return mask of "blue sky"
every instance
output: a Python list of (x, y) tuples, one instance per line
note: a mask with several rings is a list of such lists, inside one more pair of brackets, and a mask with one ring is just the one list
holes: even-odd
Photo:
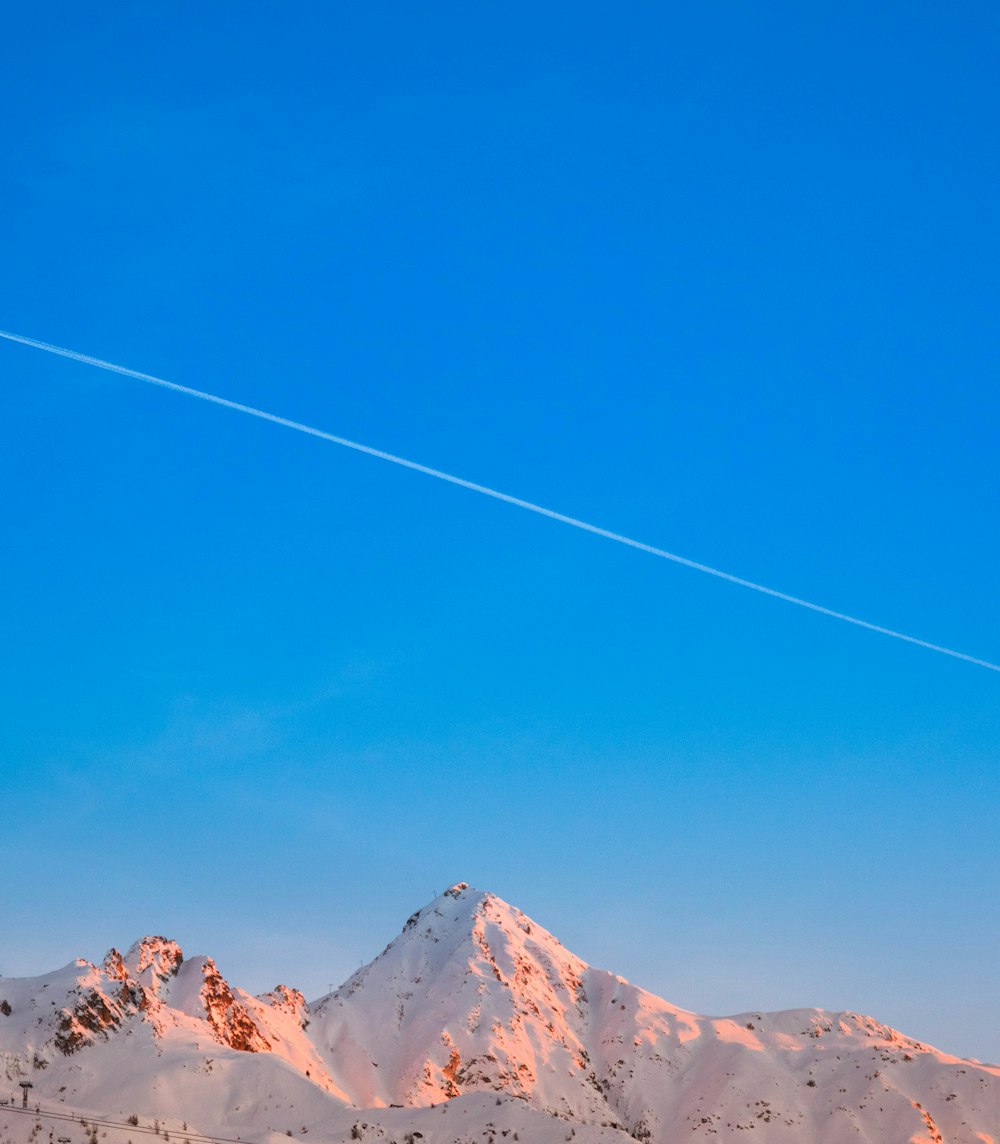
[[(993, 4), (677, 4), (333, 5), (37, 5), (9, 16), (0, 84), (5, 106), (0, 327), (206, 389), (429, 464), (854, 615), (993, 661), (1000, 657), (996, 300), (1000, 274), (997, 11)], [(863, 1010), (957, 1054), (1000, 1059), (996, 967), (998, 675), (781, 604), (335, 447), (6, 342), (0, 345), (3, 610), (0, 665), (6, 812), (0, 973), (35, 972), (153, 931), (214, 956), (237, 983), (264, 990), (280, 977), (316, 996), (376, 953), (415, 908), (459, 878), (512, 900), (586, 958), (702, 1012), (815, 1005)]]

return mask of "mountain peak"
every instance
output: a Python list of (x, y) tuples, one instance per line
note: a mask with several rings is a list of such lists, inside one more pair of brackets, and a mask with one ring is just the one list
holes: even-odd
[(479, 890), (464, 882), (458, 882), (408, 917), (400, 933), (370, 965), (359, 970), (344, 988), (352, 988), (356, 979), (363, 978), (390, 953), (405, 944), (414, 951), (427, 944), (442, 946), (433, 960), (436, 965), (444, 958), (456, 957), (463, 961), (484, 957), (491, 965), (491, 974), (498, 976), (494, 963), (494, 950), (514, 944), (519, 947), (530, 936), (534, 945), (541, 944), (547, 948), (550, 956), (577, 961), (555, 937), (519, 910), (492, 892)]
[[(583, 1074), (583, 1096), (571, 1105), (577, 1113), (613, 1119), (588, 1077), (590, 1070), (579, 1039), (585, 1019), (579, 1006), (587, 1004), (582, 978), (588, 966), (563, 947), (554, 936), (496, 895), (457, 882), (407, 920), (400, 935), (373, 961), (314, 1009), (326, 1041), (341, 1059), (328, 1061), (333, 1069), (347, 1061), (352, 1083), (360, 1083), (361, 1102), (429, 1104), (479, 1088), (526, 1098), (540, 1089), (546, 1106), (560, 1099), (549, 1079), (552, 1069)], [(389, 1024), (372, 1009), (376, 998), (379, 1009), (394, 1013)]]
[[(117, 961), (120, 965), (119, 975), (123, 969), (127, 975), (155, 991), (157, 984), (176, 975), (184, 959), (178, 943), (158, 935), (147, 935), (132, 944), (124, 956), (118, 954)], [(115, 965), (117, 950), (111, 950), (104, 961)]]
[[(145, 936), (124, 955), (112, 948), (100, 967), (81, 960), (41, 978), (0, 978), (0, 1065), (10, 1080), (29, 1075), (41, 1100), (166, 1116), (225, 1107), (226, 1127), (261, 1139), (282, 1112), (334, 1139), (400, 1138), (402, 1125), (419, 1126), (429, 1144), (452, 1142), (457, 1133), (443, 1102), (461, 1098), (453, 1116), (470, 1117), (489, 1139), (515, 1109), (575, 1122), (520, 1135), (543, 1144), (576, 1137), (582, 1144), (628, 1143), (659, 1144), (693, 1133), (734, 1141), (752, 1128), (763, 1144), (799, 1139), (834, 1144), (850, 1139), (936, 1141), (990, 1139), (1000, 1111), (1000, 1069), (950, 1057), (863, 1015), (808, 1009), (713, 1018), (682, 1010), (606, 971), (587, 966), (538, 924), (494, 894), (456, 882), (413, 915), (389, 947), (340, 989), (311, 1006), (286, 985), (256, 998), (226, 981), (210, 956), (183, 957), (177, 944), (161, 936)], [(0, 1137), (29, 1144), (29, 1136), (11, 1138), (0, 1107)], [(349, 1124), (362, 1108), (366, 1120)]]

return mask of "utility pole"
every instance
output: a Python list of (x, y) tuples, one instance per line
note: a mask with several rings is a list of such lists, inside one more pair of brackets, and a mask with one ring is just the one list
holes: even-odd
[(31, 1082), (23, 1081), (19, 1084), (23, 1091), (23, 1096), (22, 1107), (26, 1109), (28, 1106), (28, 1090), (32, 1088), (33, 1086)]

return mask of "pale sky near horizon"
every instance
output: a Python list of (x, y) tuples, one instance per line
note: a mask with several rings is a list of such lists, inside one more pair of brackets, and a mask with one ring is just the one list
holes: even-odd
[[(355, 439), (852, 615), (994, 662), (1000, 657), (997, 506), (1000, 15), (992, 4), (684, 3), (478, 6), (181, 4), (159, 9), (43, 3), (10, 16), (0, 80), (8, 117), (0, 183), (0, 328), (62, 345)], [(583, 958), (706, 1013), (813, 1005), (861, 1010), (955, 1054), (998, 1059), (998, 675), (841, 624), (367, 458), (81, 365), (1, 342), (1, 715), (5, 802), (0, 973), (40, 972), (156, 931), (215, 958), (235, 983), (260, 991), (283, 979), (315, 997), (378, 952), (415, 908), (462, 879), (520, 906)]]

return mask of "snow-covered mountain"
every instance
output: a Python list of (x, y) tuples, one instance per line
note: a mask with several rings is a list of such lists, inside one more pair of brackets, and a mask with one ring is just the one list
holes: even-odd
[[(308, 1133), (326, 1140), (494, 1141), (599, 1141), (704, 1139), (773, 1142), (1000, 1142), (1000, 1068), (950, 1057), (859, 1014), (803, 1010), (712, 1018), (682, 1010), (572, 955), (546, 930), (495, 896), (458, 884), (412, 916), (392, 944), (335, 992), (307, 1006), (299, 992), (283, 986), (256, 998), (227, 983), (207, 956), (184, 959), (175, 942), (145, 937), (123, 955), (112, 949), (100, 966), (81, 961), (39, 978), (0, 980), (0, 1100), (0, 1132), (13, 1144), (61, 1129), (70, 1144), (82, 1144), (85, 1129), (21, 1112), (22, 1083), (43, 1114), (80, 1110), (88, 1121), (129, 1122), (134, 1135), (157, 1119), (160, 1130), (254, 1139)], [(108, 1123), (100, 1128), (125, 1142), (128, 1130)]]

